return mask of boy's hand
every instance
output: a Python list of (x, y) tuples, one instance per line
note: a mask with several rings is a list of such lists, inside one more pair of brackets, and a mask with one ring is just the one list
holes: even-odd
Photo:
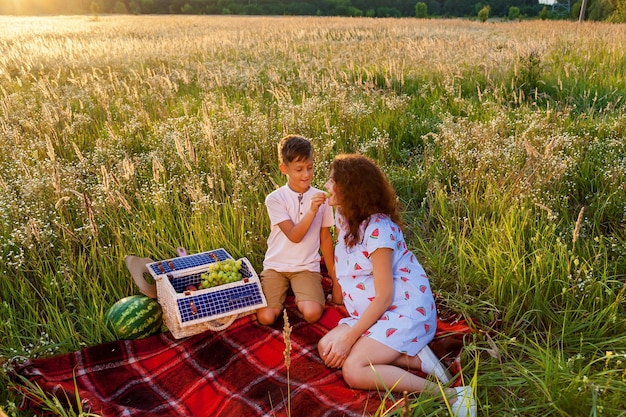
[(325, 193), (321, 192), (314, 195), (311, 200), (311, 205), (310, 209), (315, 213), (318, 211), (320, 206), (326, 201), (327, 197)]

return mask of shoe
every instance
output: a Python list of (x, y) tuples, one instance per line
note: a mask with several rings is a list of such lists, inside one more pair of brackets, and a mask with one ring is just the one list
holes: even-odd
[(457, 392), (457, 398), (456, 402), (451, 405), (452, 412), (453, 416), (458, 417), (475, 417), (477, 412), (476, 407), (475, 401), (472, 390), (471, 386), (462, 386), (454, 388)]
[(452, 377), (445, 367), (442, 364), (439, 359), (430, 348), (429, 346), (426, 346), (417, 354), (422, 363), (422, 371), (428, 375), (434, 375), (444, 384), (449, 383), (452, 379)]

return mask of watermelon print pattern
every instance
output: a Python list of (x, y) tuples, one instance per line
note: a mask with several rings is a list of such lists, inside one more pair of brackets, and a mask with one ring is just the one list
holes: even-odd
[(394, 292), (392, 304), (376, 323), (375, 323), (362, 335), (371, 338), (397, 351), (413, 356), (433, 339), (436, 327), (436, 311), (433, 297), (428, 279), (421, 265), (412, 252), (408, 250), (401, 229), (386, 215), (373, 215), (361, 224), (360, 235), (364, 239), (354, 247), (347, 248), (345, 244), (346, 224), (341, 215), (337, 212), (337, 243), (335, 249), (336, 273), (344, 295), (344, 303), (351, 316), (339, 322), (353, 326), (376, 295), (372, 272), (371, 254), (379, 248), (387, 248), (392, 250), (392, 259), (394, 282)]

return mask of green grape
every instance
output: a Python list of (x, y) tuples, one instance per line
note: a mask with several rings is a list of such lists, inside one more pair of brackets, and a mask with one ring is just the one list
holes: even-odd
[(201, 275), (201, 288), (205, 289), (229, 283), (235, 282), (243, 278), (241, 271), (241, 268), (243, 264), (242, 260), (226, 259), (222, 261), (219, 261), (209, 265), (206, 272)]

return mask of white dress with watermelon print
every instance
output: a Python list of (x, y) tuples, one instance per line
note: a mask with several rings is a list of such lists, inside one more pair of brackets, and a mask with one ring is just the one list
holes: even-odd
[(393, 250), (392, 258), (394, 290), (392, 305), (370, 329), (363, 334), (401, 353), (414, 356), (433, 339), (436, 329), (436, 308), (430, 285), (424, 270), (412, 252), (408, 250), (401, 229), (387, 215), (375, 214), (361, 224), (361, 233), (362, 241), (349, 249), (345, 244), (346, 222), (338, 212), (337, 216), (337, 243), (335, 249), (335, 258), (336, 274), (343, 293), (344, 304), (350, 316), (341, 320), (339, 324), (346, 324), (353, 326), (370, 303), (375, 294), (374, 281), (372, 273), (372, 265), (369, 255), (379, 248), (389, 248)]

